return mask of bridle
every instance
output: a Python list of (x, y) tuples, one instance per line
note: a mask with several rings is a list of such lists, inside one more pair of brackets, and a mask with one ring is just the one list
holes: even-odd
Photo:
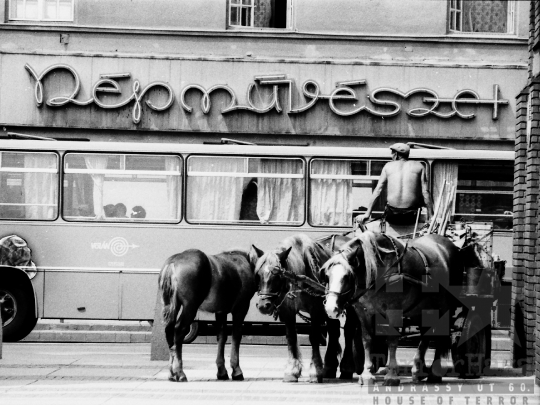
[[(328, 295), (329, 296), (335, 296), (337, 300), (341, 299), (351, 293), (351, 298), (345, 301), (343, 305), (343, 309), (345, 309), (349, 306), (362, 295), (366, 292), (356, 297), (356, 293), (358, 289), (358, 281), (351, 268), (347, 269), (347, 270), (347, 275), (353, 277), (354, 281), (354, 285), (345, 291), (337, 292), (339, 291), (333, 291), (328, 288), (325, 291), (325, 298), (323, 304), (326, 305)], [(346, 261), (348, 262), (344, 254), (347, 250), (343, 250), (338, 253), (343, 256)], [(338, 263), (331, 263), (325, 271), (327, 271)]]
[[(272, 315), (276, 320), (278, 316), (278, 310), (283, 304), (286, 298), (290, 295), (295, 296), (291, 289), (286, 293), (284, 295), (283, 292), (281, 288), (279, 292), (265, 291), (258, 290), (258, 294), (260, 298), (270, 298), (274, 299), (278, 297), (283, 293), (283, 297), (277, 306), (274, 302), (273, 304), (274, 306), (272, 313)], [(281, 262), (278, 265), (269, 270), (272, 275), (278, 276), (280, 281), (284, 278), (282, 277), (286, 270), (281, 266)]]

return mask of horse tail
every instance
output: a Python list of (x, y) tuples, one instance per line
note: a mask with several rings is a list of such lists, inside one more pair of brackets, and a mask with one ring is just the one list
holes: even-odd
[(169, 324), (175, 320), (177, 311), (176, 305), (177, 301), (176, 292), (176, 285), (173, 281), (173, 277), (174, 263), (167, 263), (161, 270), (159, 278), (159, 286), (161, 293), (162, 302), (163, 304), (162, 317), (165, 324)]

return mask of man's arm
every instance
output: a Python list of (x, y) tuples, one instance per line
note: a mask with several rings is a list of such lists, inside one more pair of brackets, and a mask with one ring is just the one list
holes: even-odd
[(372, 212), (373, 207), (376, 201), (382, 192), (387, 183), (386, 165), (383, 169), (377, 185), (373, 192), (372, 197), (367, 207), (366, 213), (359, 217), (358, 222), (363, 223), (368, 219), (369, 219)]
[(422, 193), (424, 201), (424, 203), (427, 208), (427, 219), (429, 220), (433, 215), (433, 202), (429, 191), (427, 177), (425, 169), (423, 165), (422, 166), (421, 181)]

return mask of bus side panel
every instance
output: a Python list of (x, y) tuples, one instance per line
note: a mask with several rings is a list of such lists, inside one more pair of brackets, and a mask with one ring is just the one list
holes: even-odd
[(119, 319), (119, 273), (79, 272), (62, 272), (47, 271), (45, 275), (45, 285), (44, 318), (76, 318), (99, 319)]
[(129, 273), (131, 274), (120, 274), (120, 290), (121, 304), (120, 319), (125, 320), (133, 320), (152, 319), (154, 315), (155, 302), (158, 288), (158, 274)]

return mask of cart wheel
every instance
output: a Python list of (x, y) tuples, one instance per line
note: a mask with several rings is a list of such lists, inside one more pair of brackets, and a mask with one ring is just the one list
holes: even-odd
[(490, 325), (486, 326), (481, 317), (478, 313), (472, 312), (467, 317), (462, 315), (458, 317), (454, 324), (454, 329), (452, 333), (452, 345), (451, 349), (455, 372), (462, 378), (478, 378), (483, 375), (489, 366), (490, 358), (490, 343), (488, 339), (490, 335)]
[(183, 342), (184, 344), (188, 344), (192, 342), (197, 338), (198, 334), (199, 324), (197, 321), (193, 321), (190, 326), (190, 328), (188, 334), (184, 337)]

